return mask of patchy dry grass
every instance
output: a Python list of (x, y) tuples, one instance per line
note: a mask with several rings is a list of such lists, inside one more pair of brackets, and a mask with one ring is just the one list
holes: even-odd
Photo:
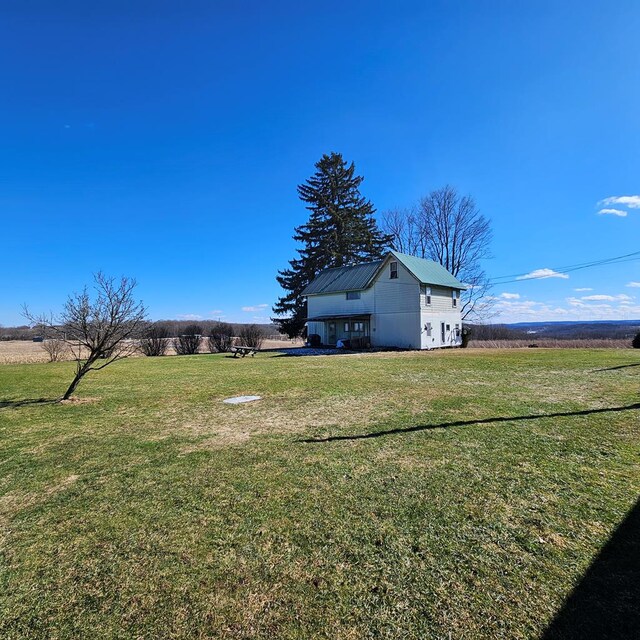
[[(0, 636), (8, 638), (310, 638), (534, 638), (542, 632), (640, 494), (640, 363), (635, 352), (619, 350), (526, 350), (474, 350), (297, 358), (264, 355), (244, 360), (209, 355), (123, 361), (83, 380), (77, 402), (59, 405), (42, 401), (60, 395), (74, 366), (69, 363), (0, 366)], [(259, 394), (264, 400), (238, 406), (223, 405), (224, 397)]]

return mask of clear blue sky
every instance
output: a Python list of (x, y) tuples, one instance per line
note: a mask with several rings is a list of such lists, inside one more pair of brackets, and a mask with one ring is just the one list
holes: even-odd
[[(607, 198), (640, 195), (640, 4), (635, 0), (600, 1), (322, 2), (118, 2), (4, 0), (0, 5), (0, 324), (20, 324), (20, 304), (27, 301), (34, 311), (57, 310), (68, 293), (91, 281), (93, 271), (134, 276), (153, 318), (222, 317), (235, 321), (265, 321), (279, 292), (274, 276), (294, 255), (293, 228), (308, 217), (295, 192), (324, 152), (339, 151), (366, 177), (361, 190), (379, 210), (410, 204), (433, 188), (449, 183), (474, 196), (494, 227), (493, 259), (485, 265), (492, 276), (549, 269), (640, 250), (640, 199), (598, 204)], [(569, 273), (570, 277), (515, 282), (494, 289), (504, 320), (640, 318), (640, 261)], [(597, 213), (608, 208), (627, 214)]]

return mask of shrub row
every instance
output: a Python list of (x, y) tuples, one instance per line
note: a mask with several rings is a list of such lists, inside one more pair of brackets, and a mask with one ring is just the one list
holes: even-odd
[(191, 355), (199, 352), (204, 343), (210, 353), (229, 352), (236, 341), (240, 344), (257, 349), (261, 348), (265, 335), (263, 329), (257, 325), (242, 325), (237, 340), (234, 336), (234, 328), (231, 324), (220, 322), (214, 323), (205, 337), (202, 325), (192, 324), (185, 327), (178, 337), (171, 338), (170, 333), (164, 323), (152, 323), (145, 332), (140, 341), (140, 349), (143, 354), (149, 356), (159, 356), (166, 355), (168, 349), (171, 344), (178, 355)]

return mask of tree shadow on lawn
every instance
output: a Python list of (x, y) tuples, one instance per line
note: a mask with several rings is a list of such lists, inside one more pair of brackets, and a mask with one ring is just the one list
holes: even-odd
[(631, 363), (633, 364), (622, 365), (594, 370), (594, 372), (601, 372), (610, 371), (640, 366), (640, 363)]
[(60, 400), (59, 396), (58, 398), (30, 398), (18, 400), (0, 400), (0, 409), (5, 408), (16, 408), (29, 405), (42, 404), (49, 404), (58, 403)]
[(331, 436), (323, 438), (310, 438), (297, 440), (297, 442), (310, 443), (323, 443), (335, 441), (368, 439), (392, 435), (398, 435), (436, 429), (442, 429), (452, 427), (509, 422), (513, 422), (546, 418), (580, 416), (636, 410), (640, 410), (640, 402), (626, 406), (553, 413), (532, 415), (505, 417), (496, 417), (484, 419), (457, 421), (426, 425), (417, 425), (409, 427), (392, 429), (362, 434)]
[(592, 640), (628, 640), (640, 638), (640, 501), (639, 499), (610, 537), (543, 634), (541, 640), (580, 640), (588, 638)]

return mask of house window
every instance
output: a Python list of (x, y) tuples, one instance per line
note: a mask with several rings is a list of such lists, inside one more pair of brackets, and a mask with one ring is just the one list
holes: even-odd
[(390, 263), (390, 279), (397, 279), (398, 277), (398, 263), (394, 261)]
[(346, 292), (346, 299), (349, 300), (356, 300), (361, 298), (361, 292), (359, 291), (349, 291), (351, 292)]
[(425, 305), (427, 306), (431, 305), (431, 287), (423, 286), (422, 288), (422, 292), (424, 295)]
[(425, 330), (428, 338), (432, 336), (432, 324), (429, 322), (425, 324)]
[(350, 324), (349, 322), (345, 322), (344, 325), (344, 331), (345, 333), (349, 333), (350, 331)]
[(454, 290), (452, 292), (452, 305), (454, 308), (457, 307), (458, 295), (458, 291)]
[(364, 323), (362, 322), (356, 322), (352, 323), (352, 331), (355, 332), (363, 332), (364, 330)]

